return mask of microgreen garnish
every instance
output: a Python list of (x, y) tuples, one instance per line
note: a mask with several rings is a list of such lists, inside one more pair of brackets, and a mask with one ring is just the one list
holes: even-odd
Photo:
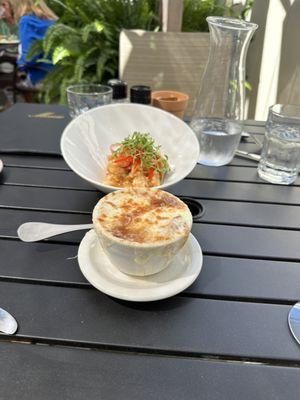
[(131, 136), (126, 137), (121, 143), (121, 144), (113, 153), (114, 157), (118, 158), (121, 155), (127, 154), (125, 155), (130, 156), (135, 160), (140, 160), (142, 168), (148, 170), (152, 168), (158, 172), (162, 175), (168, 172), (170, 169), (167, 156), (160, 153), (161, 145), (156, 145), (152, 137), (147, 133), (134, 132)]

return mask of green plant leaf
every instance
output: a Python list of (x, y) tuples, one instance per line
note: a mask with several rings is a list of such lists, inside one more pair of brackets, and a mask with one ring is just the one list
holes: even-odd
[(108, 55), (102, 54), (99, 58), (97, 62), (96, 69), (96, 75), (98, 79), (99, 83), (102, 80), (105, 69), (105, 65), (107, 61), (108, 57)]
[(76, 61), (74, 71), (74, 78), (75, 82), (80, 82), (84, 73), (85, 68), (85, 64), (86, 56), (87, 55), (83, 54), (79, 56)]
[(85, 26), (82, 31), (82, 38), (83, 42), (87, 42), (92, 32), (101, 33), (104, 29), (104, 25), (102, 24), (98, 21), (95, 21)]
[(52, 61), (54, 65), (65, 58), (70, 56), (70, 51), (63, 46), (59, 46), (55, 48), (52, 55)]
[(69, 26), (63, 25), (65, 24), (56, 23), (49, 28), (43, 42), (43, 47), (45, 55), (48, 56), (50, 53), (52, 51), (58, 46), (62, 44), (66, 39), (71, 37), (72, 39), (75, 35), (75, 38), (79, 34), (77, 30)]

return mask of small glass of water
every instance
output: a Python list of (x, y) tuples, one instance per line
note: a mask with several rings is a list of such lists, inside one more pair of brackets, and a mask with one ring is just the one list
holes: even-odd
[(112, 103), (112, 88), (108, 86), (97, 84), (78, 84), (67, 87), (67, 95), (70, 112), (70, 116), (73, 118), (95, 107), (104, 105)]
[(241, 136), (243, 125), (241, 121), (222, 118), (199, 118), (191, 121), (191, 127), (197, 135), (200, 145), (200, 156), (199, 163), (204, 165), (213, 166), (220, 166), (228, 164), (233, 158), (239, 144)]
[(261, 157), (258, 167), (258, 173), (261, 178), (272, 183), (283, 184), (287, 185), (293, 183), (296, 179), (298, 175), (300, 164), (300, 106), (292, 105), (286, 105), (276, 104), (270, 108), (266, 126), (266, 130)]

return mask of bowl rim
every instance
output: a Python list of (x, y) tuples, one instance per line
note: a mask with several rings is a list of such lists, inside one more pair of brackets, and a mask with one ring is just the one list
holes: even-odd
[[(69, 122), (69, 123), (64, 129), (61, 136), (60, 141), (60, 149), (64, 160), (74, 173), (75, 173), (84, 180), (89, 182), (93, 185), (97, 187), (102, 187), (109, 191), (113, 191), (123, 189), (127, 189), (124, 187), (120, 187), (108, 185), (100, 181), (96, 181), (92, 179), (88, 178), (78, 171), (74, 166), (67, 158), (64, 148), (64, 144), (65, 138), (69, 129), (76, 123), (78, 119), (90, 114), (93, 114), (96, 110), (110, 108), (135, 107), (143, 109), (147, 109), (149, 105), (140, 104), (136, 103), (112, 103), (96, 107), (83, 113), (79, 115)], [(157, 189), (162, 189), (167, 188), (178, 183), (191, 173), (195, 167), (199, 159), (200, 155), (200, 147), (199, 142), (195, 133), (189, 125), (185, 122), (179, 118), (168, 112), (162, 109), (150, 106), (155, 112), (161, 113), (165, 115), (169, 118), (174, 119), (182, 125), (182, 124), (191, 132), (195, 139), (195, 146), (197, 146), (197, 155), (195, 164), (191, 165), (187, 173), (182, 177), (170, 183), (163, 183), (157, 186), (151, 187)]]

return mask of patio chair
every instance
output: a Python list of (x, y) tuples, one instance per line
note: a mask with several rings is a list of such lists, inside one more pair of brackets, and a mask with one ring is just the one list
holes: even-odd
[(153, 32), (138, 30), (122, 30), (120, 34), (119, 49), (119, 73), (120, 79), (127, 81), (129, 87), (133, 85), (141, 84), (148, 85), (154, 90), (174, 90), (183, 92), (188, 94), (190, 98), (188, 108), (185, 114), (188, 118), (191, 114), (209, 53), (209, 34), (201, 32), (192, 33), (182, 32)]

